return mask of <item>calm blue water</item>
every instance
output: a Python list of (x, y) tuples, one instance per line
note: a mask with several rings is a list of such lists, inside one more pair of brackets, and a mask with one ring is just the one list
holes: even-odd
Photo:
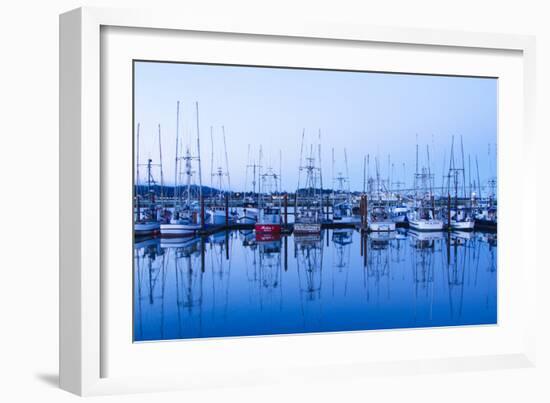
[(449, 235), (442, 233), (426, 235), (403, 231), (388, 239), (371, 236), (363, 239), (358, 232), (350, 230), (326, 230), (320, 238), (298, 238), (293, 235), (272, 241), (256, 241), (254, 234), (237, 232), (221, 233), (202, 240), (197, 238), (167, 245), (163, 240), (154, 239), (136, 243), (134, 271), (134, 341), (359, 330), (485, 324), (494, 324), (497, 320), (497, 257), (496, 235), (479, 233)]

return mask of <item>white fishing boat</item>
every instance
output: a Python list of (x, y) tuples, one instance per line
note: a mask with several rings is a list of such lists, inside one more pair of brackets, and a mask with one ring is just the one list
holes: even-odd
[(134, 234), (137, 236), (148, 235), (157, 233), (160, 229), (160, 223), (155, 221), (149, 221), (143, 222), (137, 221), (139, 222), (134, 223)]
[(421, 231), (440, 231), (444, 229), (444, 224), (442, 220), (436, 219), (426, 219), (411, 218), (409, 221), (409, 227), (416, 230)]
[(222, 225), (226, 224), (226, 219), (228, 224), (231, 224), (237, 222), (238, 218), (237, 212), (233, 210), (229, 211), (226, 216), (225, 208), (218, 207), (216, 208), (212, 208), (207, 211), (209, 218), (207, 222), (211, 224), (218, 225)]
[[(174, 214), (172, 218), (168, 223), (164, 223), (160, 225), (160, 231), (162, 236), (166, 237), (190, 236), (195, 234), (202, 228), (202, 224), (200, 217), (200, 208), (197, 201), (202, 199), (202, 184), (200, 154), (199, 115), (198, 103), (195, 104), (196, 108), (197, 140), (197, 157), (192, 156), (188, 147), (184, 156), (180, 157), (178, 152), (179, 146), (179, 100), (177, 106), (176, 143), (175, 174), (174, 199)], [(193, 160), (197, 162), (198, 168), (198, 194), (194, 200), (192, 181), (194, 174), (192, 167)], [(184, 176), (186, 180), (185, 192), (180, 185), (182, 183)]]
[(390, 219), (386, 209), (384, 206), (376, 206), (372, 208), (372, 209), (368, 217), (368, 227), (370, 231), (375, 232), (386, 232), (395, 231), (397, 225)]
[(246, 224), (255, 224), (258, 220), (259, 213), (259, 209), (258, 208), (250, 207), (245, 207), (242, 214), (238, 219), (239, 223)]
[(390, 214), (392, 221), (393, 221), (397, 224), (403, 224), (407, 223), (408, 219), (409, 208), (407, 206), (401, 205), (397, 205), (399, 206), (395, 206), (390, 209)]
[(434, 176), (430, 170), (429, 148), (426, 146), (427, 163), (427, 167), (423, 167), (419, 172), (418, 143), (416, 146), (416, 169), (414, 177), (415, 200), (414, 201), (415, 205), (413, 209), (407, 216), (410, 228), (419, 231), (440, 231), (444, 229), (444, 223), (442, 219), (437, 218), (436, 209), (434, 200), (433, 185)]
[[(448, 204), (446, 214), (448, 221), (447, 225), (453, 230), (462, 231), (470, 231), (474, 229), (475, 223), (475, 219), (471, 208), (472, 202), (472, 198), (468, 199), (466, 188), (466, 171), (464, 163), (464, 153), (463, 149), (462, 136), (460, 137), (461, 143), (461, 157), (458, 161), (462, 161), (462, 165), (458, 165), (455, 161), (454, 154), (454, 135), (452, 141), (449, 168), (447, 176), (447, 186)], [(451, 194), (452, 188), (454, 191), (454, 200), (453, 207), (451, 207)], [(470, 196), (472, 194), (470, 181)], [(461, 199), (459, 197), (460, 193)]]
[(455, 230), (470, 231), (474, 229), (475, 223), (474, 219), (469, 218), (469, 219), (462, 221), (457, 221), (451, 220), (450, 225), (452, 230)]
[(350, 187), (348, 162), (346, 149), (344, 149), (344, 158), (346, 174), (345, 177), (342, 172), (338, 172), (335, 176), (335, 162), (334, 147), (332, 150), (332, 173), (333, 177), (332, 186), (333, 190), (331, 195), (333, 207), (332, 208), (332, 220), (334, 224), (356, 224), (361, 222), (360, 216), (353, 214), (352, 201), (352, 197)]
[[(140, 125), (138, 123), (137, 130), (136, 176), (135, 203), (134, 236), (154, 235), (158, 233), (160, 229), (160, 220), (165, 209), (161, 203), (160, 207), (156, 202), (156, 188), (157, 183), (153, 176), (153, 167), (160, 167), (160, 174), (161, 182), (160, 191), (161, 201), (163, 194), (163, 182), (162, 159), (162, 154), (160, 144), (160, 124), (158, 129), (159, 141), (159, 150), (160, 164), (153, 164), (152, 159), (148, 158), (146, 164), (140, 164)], [(147, 179), (145, 184), (141, 184), (140, 169), (142, 166), (146, 167), (146, 171)], [(142, 203), (147, 203), (146, 207), (142, 208)]]
[[(367, 195), (368, 205), (370, 209), (367, 216), (367, 223), (369, 231), (374, 232), (388, 232), (395, 231), (396, 225), (391, 217), (389, 203), (387, 196), (390, 192), (387, 184), (389, 184), (390, 180), (384, 181), (381, 177), (379, 160), (377, 156), (375, 159), (376, 177), (375, 181), (369, 179), (370, 183), (369, 190), (369, 195)], [(373, 192), (373, 185), (377, 186), (376, 187)]]
[(160, 225), (160, 229), (161, 235), (166, 236), (191, 236), (196, 234), (201, 228), (201, 224), (193, 224), (186, 220), (171, 220), (170, 223), (162, 224)]
[[(321, 154), (320, 135), (319, 133), (318, 156), (318, 166), (316, 166), (315, 148), (311, 145), (309, 156), (305, 158), (305, 164), (303, 164), (303, 150), (305, 131), (304, 129), (302, 137), (298, 183), (295, 199), (296, 204), (295, 209), (296, 212), (293, 233), (300, 235), (306, 235), (310, 234), (317, 235), (321, 233), (321, 227), (323, 216), (323, 201), (322, 197), (323, 193), (321, 163)], [(306, 171), (306, 180), (303, 188), (300, 187), (301, 172)]]
[[(265, 173), (260, 174), (260, 195), (258, 204), (259, 210), (259, 214), (258, 219), (254, 226), (257, 237), (265, 235), (280, 235), (282, 226), (281, 213), (281, 199), (277, 197), (275, 205), (274, 199), (274, 195), (280, 193), (280, 178), (279, 174), (275, 173), (271, 167), (268, 167)], [(261, 166), (262, 156), (262, 150), (260, 146), (260, 153), (259, 160)]]

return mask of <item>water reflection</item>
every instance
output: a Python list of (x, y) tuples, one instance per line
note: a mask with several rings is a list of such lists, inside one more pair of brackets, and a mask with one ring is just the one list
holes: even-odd
[(134, 337), (136, 341), (207, 337), (336, 331), (496, 323), (497, 285), (497, 234), (481, 233), (421, 233), (406, 231), (365, 236), (351, 229), (325, 230), (319, 237), (290, 236), (257, 238), (252, 231), (221, 232), (204, 238), (154, 239), (136, 242), (134, 253)]

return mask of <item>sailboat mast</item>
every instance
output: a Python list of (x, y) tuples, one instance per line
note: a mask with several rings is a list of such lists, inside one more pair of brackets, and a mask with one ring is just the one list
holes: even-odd
[(179, 200), (178, 177), (178, 168), (179, 160), (178, 156), (179, 148), (179, 117), (180, 101), (177, 101), (177, 105), (176, 128), (176, 135), (175, 158), (175, 165), (174, 188), (174, 213), (177, 209)]
[(349, 170), (348, 163), (347, 152), (346, 148), (344, 148), (345, 168), (346, 168), (347, 188), (348, 198), (348, 202), (351, 206), (351, 200), (350, 181)]
[(210, 130), (211, 148), (211, 170), (210, 168), (211, 174), (211, 182), (210, 180), (211, 186), (211, 192), (214, 187), (214, 149), (213, 130), (213, 126), (210, 126)]
[(261, 207), (262, 195), (262, 180), (261, 173), (262, 153), (262, 147), (260, 144), (259, 153), (258, 172), (258, 182), (259, 180), (258, 187), (258, 209), (262, 208)]
[(140, 181), (140, 172), (139, 168), (140, 166), (139, 159), (140, 151), (139, 147), (140, 141), (140, 123), (138, 123), (137, 128), (137, 133), (136, 156), (136, 176), (135, 195), (136, 199), (137, 217), (136, 221), (139, 221), (140, 219), (139, 187)]
[(318, 136), (319, 145), (318, 143), (319, 166), (319, 170), (320, 188), (320, 199), (321, 213), (322, 215), (323, 209), (323, 188), (322, 175), (321, 148), (321, 130), (319, 129)]
[(365, 194), (366, 190), (366, 156), (364, 156), (363, 163), (363, 194)]
[(164, 185), (163, 166), (162, 155), (161, 134), (161, 126), (159, 123), (158, 128), (158, 133), (159, 149), (159, 153), (160, 175), (160, 192), (161, 204), (161, 208), (164, 209)]
[[(197, 141), (197, 153), (198, 153), (197, 157), (198, 163), (199, 185), (199, 203), (202, 203), (202, 175), (201, 168), (200, 147), (200, 139), (199, 118), (199, 107), (198, 102), (195, 103), (196, 109), (196, 119)], [(201, 223), (202, 226), (205, 223)]]
[(466, 197), (465, 175), (465, 161), (464, 157), (463, 138), (461, 134), (460, 138), (461, 142), (461, 150), (462, 170), (462, 175), (463, 179), (462, 183), (463, 189), (463, 197)]
[(223, 125), (222, 128), (222, 132), (224, 145), (225, 161), (226, 168), (227, 182), (227, 191), (230, 192), (231, 185), (230, 182), (230, 176), (229, 169), (228, 156), (226, 144), (226, 140), (225, 129)]

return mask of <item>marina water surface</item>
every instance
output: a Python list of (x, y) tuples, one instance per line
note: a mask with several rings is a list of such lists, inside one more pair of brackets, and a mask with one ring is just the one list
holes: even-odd
[(497, 323), (497, 234), (480, 232), (462, 233), (418, 233), (402, 230), (388, 234), (363, 235), (354, 229), (323, 230), (321, 236), (291, 236), (257, 238), (253, 231), (237, 231), (221, 232), (208, 237), (136, 240), (134, 252), (134, 341), (140, 341), (361, 330), (488, 324)]

